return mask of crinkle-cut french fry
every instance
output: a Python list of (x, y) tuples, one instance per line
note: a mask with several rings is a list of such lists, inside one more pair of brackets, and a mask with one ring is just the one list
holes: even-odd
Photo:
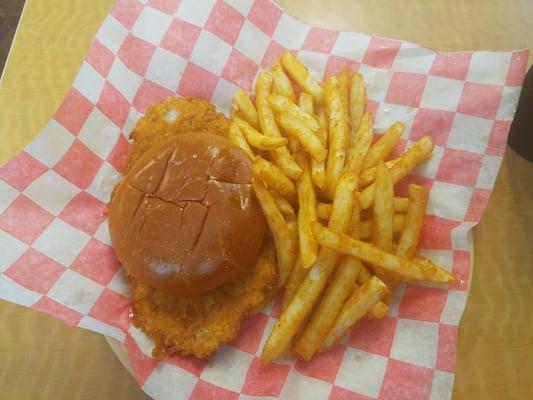
[(373, 277), (355, 291), (353, 295), (348, 299), (342, 308), (333, 325), (323, 342), (321, 349), (326, 350), (339, 342), (349, 329), (352, 326), (369, 311), (371, 307), (378, 303), (388, 291), (386, 285), (376, 277)]
[(289, 52), (285, 52), (282, 56), (280, 60), (283, 69), (287, 74), (303, 91), (312, 95), (315, 102), (318, 106), (324, 102), (324, 92), (322, 87), (319, 82), (312, 78), (309, 73), (308, 68), (299, 62), (295, 56)]
[[(321, 248), (316, 262), (311, 268), (288, 306), (282, 314), (270, 333), (262, 352), (261, 359), (263, 363), (268, 363), (288, 349), (294, 337), (311, 312), (316, 302), (323, 290), (337, 262), (339, 256), (336, 251), (325, 248)], [(329, 223), (330, 228), (340, 232), (347, 231), (356, 199), (353, 194), (357, 184), (357, 177), (353, 174), (344, 174), (339, 180), (333, 204), (333, 209)]]
[(301, 263), (299, 257), (298, 257), (294, 266), (285, 285), (284, 300), (283, 298), (282, 312), (286, 309), (292, 300), (298, 288), (304, 279), (306, 275), (309, 270), (304, 268)]
[(346, 255), (350, 255), (361, 259), (361, 261), (373, 264), (397, 273), (408, 279), (415, 280), (425, 280), (436, 283), (449, 283), (453, 281), (453, 277), (444, 269), (436, 265), (429, 260), (420, 258), (406, 259), (383, 251), (370, 244), (354, 239), (347, 235), (336, 232), (329, 228), (324, 227), (319, 223), (312, 223), (312, 230), (320, 245)]
[(271, 193), (280, 211), (284, 216), (291, 215), (295, 215), (295, 213), (294, 209), (288, 200), (277, 192), (273, 191)]
[(260, 180), (254, 177), (252, 182), (255, 192), (272, 234), (277, 256), (279, 275), (279, 286), (283, 287), (294, 265), (297, 255), (297, 246), (296, 229), (290, 227), (283, 217), (272, 196)]
[[(327, 334), (330, 330), (346, 299), (350, 296), (356, 281), (357, 276), (362, 266), (361, 261), (355, 257), (347, 256), (340, 257), (339, 263), (330, 279), (321, 299), (315, 309), (308, 322), (296, 341), (293, 347), (296, 354), (302, 359), (309, 360), (319, 348)], [(359, 233), (360, 209), (357, 201), (355, 201), (348, 234), (355, 238), (359, 238)]]
[(296, 159), (303, 172), (296, 184), (299, 208), (298, 215), (298, 227), (299, 249), (300, 260), (303, 267), (307, 269), (311, 267), (317, 259), (318, 251), (318, 244), (311, 230), (311, 223), (317, 221), (316, 204), (316, 196), (310, 173), (310, 169), (305, 155), (301, 153), (297, 155)]
[(294, 137), (296, 137), (306, 151), (310, 154), (312, 158), (320, 162), (325, 160), (327, 155), (327, 151), (313, 131), (309, 129), (305, 123), (299, 118), (292, 114), (286, 113), (282, 113), (279, 117), (280, 124), (286, 132)]
[(388, 129), (379, 140), (370, 147), (364, 161), (363, 170), (366, 170), (375, 166), (381, 161), (385, 160), (390, 153), (391, 153), (398, 142), (404, 130), (404, 124), (398, 121), (388, 128)]
[[(376, 166), (373, 167), (368, 169), (361, 172), (359, 176), (360, 186), (362, 188), (366, 187), (374, 182), (375, 180), (377, 168)], [(386, 168), (391, 169), (393, 165), (397, 163), (399, 161), (400, 157), (396, 158), (385, 162)]]
[(272, 94), (267, 97), (267, 99), (270, 105), (276, 114), (280, 114), (287, 113), (293, 115), (301, 120), (308, 128), (314, 132), (318, 131), (320, 127), (318, 122), (313, 115), (306, 112), (294, 103), (293, 103), (287, 98), (278, 94)]
[(413, 184), (409, 184), (408, 188), (409, 196), (409, 204), (407, 210), (405, 226), (400, 237), (396, 251), (396, 255), (402, 257), (411, 258), (415, 253), (424, 219), (427, 198), (423, 188), (421, 186)]
[(249, 144), (253, 147), (262, 150), (271, 150), (285, 146), (287, 142), (287, 138), (278, 137), (274, 137), (263, 135), (244, 120), (240, 118), (234, 118), (233, 122), (237, 124)]
[(255, 154), (246, 140), (240, 129), (236, 123), (232, 122), (229, 129), (228, 138), (230, 141), (243, 150), (252, 160), (255, 158)]
[[(417, 165), (431, 156), (433, 148), (433, 142), (429, 136), (425, 136), (420, 139), (409, 149), (401, 156), (397, 163), (390, 168), (389, 172), (394, 185), (395, 184), (404, 177)], [(363, 190), (360, 195), (359, 199), (362, 209), (366, 209), (371, 207), (374, 201), (374, 183)]]
[(279, 61), (272, 69), (273, 82), (272, 87), (272, 93), (279, 94), (286, 97), (293, 102), (296, 102), (296, 98), (292, 84), (287, 76), (283, 70)]
[[(282, 136), (277, 126), (273, 112), (267, 100), (267, 96), (270, 95), (272, 84), (272, 77), (269, 73), (261, 72), (258, 76), (255, 87), (256, 104), (259, 122), (262, 131), (264, 135), (277, 138), (281, 138)], [(293, 180), (298, 179), (302, 172), (300, 168), (292, 157), (286, 145), (271, 151), (271, 155), (274, 162), (287, 176)]]
[(346, 156), (346, 148), (348, 136), (347, 127), (347, 117), (346, 112), (336, 77), (332, 76), (324, 82), (324, 94), (328, 118), (329, 136), (328, 138), (329, 142), (328, 157), (326, 165), (326, 176), (327, 190), (330, 197), (334, 194), (336, 185), (343, 169)]
[[(349, 143), (346, 161), (344, 168), (345, 171), (352, 171), (360, 174), (363, 167), (364, 160), (372, 142), (373, 135), (372, 114), (370, 113), (365, 113), (362, 117), (359, 127), (359, 130), (355, 136), (355, 139)], [(360, 182), (359, 186), (361, 186)]]
[(266, 160), (257, 155), (253, 163), (253, 169), (254, 175), (263, 181), (268, 188), (277, 192), (293, 203), (296, 203), (297, 194), (295, 184), (274, 164)]
[[(359, 229), (360, 229), (360, 236), (361, 240), (365, 240), (371, 238), (373, 229), (372, 224), (373, 226), (373, 220), (365, 220), (361, 222)], [(393, 218), (393, 232), (396, 233), (400, 232), (404, 229), (406, 222), (406, 218), (405, 214), (395, 214)]]
[(261, 129), (260, 128), (257, 112), (255, 107), (248, 95), (243, 89), (239, 89), (234, 95), (233, 99), (244, 120), (245, 120), (253, 127), (257, 130)]
[(359, 130), (365, 110), (367, 100), (366, 93), (366, 89), (362, 75), (358, 73), (351, 74), (350, 83), (349, 108), (351, 131), (351, 143), (355, 140), (356, 135)]

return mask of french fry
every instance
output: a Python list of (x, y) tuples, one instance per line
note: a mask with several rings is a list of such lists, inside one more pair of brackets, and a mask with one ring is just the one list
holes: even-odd
[(347, 117), (345, 111), (344, 105), (336, 77), (332, 76), (324, 82), (324, 95), (328, 117), (329, 135), (329, 146), (328, 157), (326, 165), (326, 178), (328, 195), (332, 196), (335, 192), (335, 187), (343, 169), (346, 155), (347, 133)]
[[(272, 75), (261, 71), (258, 75), (255, 87), (256, 104), (259, 122), (262, 132), (267, 136), (278, 138), (282, 137), (275, 120), (273, 112), (267, 100), (267, 96), (270, 95), (272, 84)], [(300, 168), (294, 160), (287, 147), (284, 146), (271, 151), (271, 155), (275, 164), (290, 178), (294, 180), (298, 179), (302, 172)]]
[(358, 73), (351, 74), (350, 84), (349, 107), (349, 111), (351, 126), (351, 141), (355, 140), (356, 135), (359, 130), (365, 110), (367, 100), (366, 93), (366, 89), (362, 75)]
[(308, 68), (299, 62), (294, 55), (289, 52), (285, 52), (282, 56), (280, 60), (282, 67), (287, 74), (303, 91), (312, 95), (315, 102), (318, 106), (324, 102), (324, 91), (320, 83), (311, 77), (309, 73)]
[[(337, 79), (340, 93), (344, 106), (345, 111), (347, 116), (348, 117), (349, 104), (350, 84), (350, 73), (348, 67), (344, 66), (340, 73), (337, 75)], [(349, 123), (349, 119), (347, 117), (348, 125), (348, 129), (350, 125)]]
[(406, 213), (408, 208), (409, 203), (409, 199), (408, 198), (398, 197), (394, 197), (393, 202), (393, 207), (395, 212), (398, 213)]
[(359, 127), (359, 130), (350, 144), (344, 169), (346, 171), (352, 171), (358, 174), (360, 174), (363, 168), (364, 161), (371, 144), (373, 135), (372, 114), (370, 113), (365, 113), (362, 117)]
[(377, 247), (389, 253), (392, 251), (393, 227), (393, 219), (394, 215), (393, 202), (393, 198), (394, 194), (393, 190), (392, 181), (389, 173), (382, 160), (377, 166), (377, 175), (375, 183), (375, 196), (373, 214), (372, 237), (372, 243)]
[(313, 131), (309, 129), (307, 125), (299, 118), (290, 113), (282, 113), (279, 117), (280, 124), (287, 133), (297, 138), (306, 151), (310, 154), (312, 158), (320, 162), (324, 161), (327, 156), (327, 151)]
[(280, 137), (274, 137), (263, 135), (244, 120), (240, 118), (234, 118), (233, 122), (237, 124), (247, 141), (252, 147), (262, 150), (273, 150), (285, 146), (287, 143), (287, 139)]
[[(308, 361), (320, 347), (324, 339), (330, 330), (338, 314), (346, 300), (350, 295), (356, 281), (357, 276), (362, 266), (362, 264), (359, 259), (349, 256), (344, 256), (340, 258), (338, 267), (335, 270), (326, 288), (322, 297), (301, 334), (299, 336), (293, 347), (296, 354), (301, 358)], [(347, 233), (358, 240), (359, 234), (360, 208), (356, 200), (351, 218), (351, 225)]]
[(370, 244), (354, 239), (349, 236), (325, 227), (318, 223), (312, 223), (312, 230), (320, 245), (346, 255), (350, 255), (359, 258), (361, 261), (369, 263), (397, 273), (408, 279), (417, 280), (426, 280), (436, 283), (449, 283), (453, 281), (453, 277), (444, 269), (436, 265), (429, 260), (413, 259), (409, 260), (383, 251)]
[(258, 117), (256, 109), (248, 95), (243, 89), (239, 89), (234, 95), (233, 100), (242, 116), (249, 124), (257, 130), (260, 129)]
[(318, 249), (318, 244), (311, 230), (311, 223), (317, 220), (316, 205), (316, 196), (311, 178), (309, 166), (305, 155), (300, 153), (297, 161), (303, 171), (302, 175), (296, 184), (298, 196), (299, 209), (298, 214), (298, 226), (299, 248), (300, 260), (303, 268), (307, 269), (311, 267), (317, 259)]
[(366, 170), (375, 166), (381, 161), (385, 160), (386, 158), (392, 151), (398, 142), (404, 130), (404, 124), (400, 122), (395, 122), (383, 135), (378, 141), (371, 146), (364, 160), (363, 170)]
[(317, 217), (320, 219), (328, 221), (331, 215), (332, 205), (333, 204), (319, 202), (317, 204)]
[[(373, 167), (368, 169), (361, 172), (359, 177), (360, 183), (360, 187), (366, 187), (374, 182), (375, 180), (377, 168), (376, 166)], [(386, 167), (389, 169), (395, 164), (399, 161), (400, 157), (393, 159), (385, 162)]]
[(284, 300), (283, 298), (282, 312), (286, 309), (292, 300), (298, 288), (304, 279), (308, 271), (308, 269), (303, 268), (299, 257), (298, 257), (294, 266), (285, 285)]
[[(282, 314), (270, 333), (262, 352), (261, 359), (263, 363), (268, 363), (288, 349), (294, 337), (311, 312), (318, 298), (322, 292), (337, 262), (339, 256), (336, 251), (325, 248), (321, 248), (316, 262), (311, 268), (290, 303)], [(357, 182), (357, 177), (352, 174), (344, 174), (339, 180), (334, 198), (333, 209), (329, 223), (330, 228), (340, 232), (347, 230), (356, 200), (353, 195)]]
[[(429, 136), (425, 136), (420, 139), (409, 149), (403, 154), (395, 165), (393, 165), (389, 171), (389, 172), (394, 185), (396, 183), (404, 177), (417, 165), (421, 162), (431, 157), (433, 146), (433, 142)], [(373, 205), (374, 199), (374, 183), (363, 190), (360, 195), (359, 199), (362, 209), (366, 209)]]
[[(326, 173), (325, 162), (319, 162), (313, 159), (311, 161), (311, 175), (314, 183), (323, 193), (326, 189)], [(320, 127), (319, 131), (317, 133), (318, 138), (324, 146), (327, 146), (328, 129), (327, 122), (327, 117), (325, 107), (320, 107), (317, 114), (317, 119), (319, 123)]]
[(297, 244), (295, 238), (296, 229), (291, 229), (283, 217), (273, 198), (261, 181), (253, 177), (252, 182), (255, 192), (272, 234), (277, 256), (279, 275), (279, 286), (283, 287), (294, 265), (297, 255)]
[(295, 215), (295, 213), (294, 209), (288, 200), (277, 192), (273, 191), (271, 193), (274, 199), (276, 204), (283, 216), (291, 215)]
[(396, 251), (396, 255), (402, 257), (411, 258), (415, 253), (424, 219), (427, 197), (422, 187), (411, 183), (408, 187), (409, 197), (409, 204), (407, 210), (405, 227), (402, 231)]
[(389, 306), (382, 301), (379, 301), (371, 307), (368, 311), (368, 315), (373, 318), (380, 319), (386, 316), (388, 312), (389, 308)]
[[(303, 92), (301, 92), (299, 98), (299, 107), (301, 110), (309, 115), (313, 115), (314, 113), (313, 99), (311, 95), (307, 93)], [(320, 124), (317, 125), (320, 127)]]
[[(366, 220), (361, 222), (359, 229), (360, 229), (360, 236), (361, 240), (363, 240), (371, 238), (373, 229), (373, 220)], [(406, 218), (405, 214), (395, 214), (393, 218), (393, 232), (396, 233), (400, 232), (404, 229), (406, 222)], [(318, 211), (318, 207), (317, 210)]]
[(283, 70), (279, 61), (272, 69), (273, 82), (272, 89), (272, 93), (279, 94), (288, 98), (291, 102), (296, 102), (296, 98), (292, 84), (287, 76)]
[(278, 114), (287, 113), (292, 115), (300, 119), (307, 127), (309, 129), (314, 132), (318, 131), (320, 127), (318, 121), (313, 117), (312, 112), (308, 113), (303, 110), (295, 104), (291, 102), (288, 98), (277, 94), (272, 94), (267, 97), (267, 99), (270, 105), (274, 112)]
[(255, 154), (246, 140), (239, 127), (235, 122), (231, 122), (228, 135), (228, 139), (233, 143), (244, 151), (252, 160), (255, 158)]
[[(393, 219), (394, 215), (393, 200), (394, 193), (392, 181), (388, 170), (385, 166), (384, 162), (380, 161), (377, 166), (377, 174), (375, 184), (375, 196), (373, 213), (372, 238), (372, 243), (378, 248), (388, 253), (393, 253)], [(397, 283), (401, 278), (396, 276), (394, 272), (387, 271), (378, 266), (374, 266), (374, 273), (386, 284), (389, 289), (393, 289)]]
[(349, 328), (369, 311), (371, 307), (378, 303), (388, 291), (387, 286), (376, 277), (373, 277), (364, 284), (348, 299), (334, 322), (333, 326), (322, 343), (322, 349), (326, 350), (339, 342), (341, 338), (345, 335)]
[(275, 165), (259, 156), (256, 157), (253, 163), (253, 169), (254, 175), (263, 181), (269, 189), (276, 191), (290, 201), (295, 203), (297, 196), (296, 188), (293, 182)]

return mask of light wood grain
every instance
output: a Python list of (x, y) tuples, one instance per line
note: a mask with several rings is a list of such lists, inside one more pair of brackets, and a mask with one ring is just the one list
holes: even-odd
[[(453, 399), (528, 399), (533, 383), (533, 317), (528, 300), (533, 288), (533, 249), (530, 245), (533, 229), (533, 166), (508, 149), (484, 219), (475, 230), (475, 270), (466, 311), (459, 329), (458, 360)], [(96, 30), (112, 4), (113, 0), (29, 0), (0, 89), (0, 164), (7, 160), (34, 137), (53, 113), (69, 88)], [(67, 326), (51, 317), (0, 301), (0, 399), (147, 399), (115, 357), (101, 335)], [(526, 48), (533, 50), (533, 37), (530, 17), (533, 13), (533, 1), (487, 1), (411, 0), (396, 2), (382, 0), (366, 1), (332, 0), (279, 0), (280, 5), (292, 14), (317, 25), (363, 32), (412, 41), (434, 49), (446, 51), (482, 49), (503, 50)]]

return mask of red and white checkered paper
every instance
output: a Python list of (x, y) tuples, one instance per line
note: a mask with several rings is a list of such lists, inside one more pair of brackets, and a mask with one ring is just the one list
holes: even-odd
[[(527, 51), (438, 53), (407, 42), (312, 27), (287, 14), (269, 0), (149, 0), (120, 0), (106, 17), (65, 100), (37, 138), (0, 170), (0, 298), (55, 315), (70, 325), (87, 328), (116, 338), (125, 343), (137, 382), (154, 399), (251, 399), (255, 398), (316, 399), (450, 399), (454, 375), (458, 324), (466, 301), (471, 265), (469, 230), (479, 222), (491, 192), (502, 157), (528, 57)], [(249, 90), (259, 69), (268, 67), (287, 49), (295, 50), (317, 79), (336, 73), (346, 63), (364, 74), (368, 90), (368, 107), (374, 114), (376, 131), (383, 131), (396, 119), (407, 124), (398, 152), (426, 134), (435, 140), (434, 158), (418, 168), (397, 189), (405, 193), (407, 181), (421, 183), (430, 193), (427, 218), (420, 244), (421, 252), (453, 273), (457, 281), (448, 287), (417, 283), (398, 287), (388, 316), (380, 320), (362, 319), (342, 344), (306, 363), (287, 358), (265, 367), (258, 360), (261, 348), (279, 313), (279, 301), (245, 322), (235, 342), (223, 347), (209, 362), (176, 355), (158, 363), (150, 357), (151, 342), (131, 324), (127, 285), (110, 243), (105, 204), (123, 166), (130, 130), (149, 105), (174, 94), (207, 98), (227, 113), (233, 93), (239, 86)]]

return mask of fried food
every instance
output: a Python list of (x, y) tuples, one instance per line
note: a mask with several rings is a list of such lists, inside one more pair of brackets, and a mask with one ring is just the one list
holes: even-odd
[[(145, 331), (155, 341), (154, 356), (160, 357), (167, 353), (177, 353), (204, 358), (210, 356), (222, 345), (236, 338), (242, 320), (251, 315), (260, 311), (274, 296), (278, 287), (278, 271), (272, 239), (269, 235), (265, 240), (258, 260), (255, 266), (239, 278), (199, 296), (187, 298), (179, 298), (148, 286), (135, 277), (129, 277), (128, 281), (131, 290), (134, 324)], [(194, 132), (204, 132), (228, 137), (230, 122), (223, 114), (217, 112), (212, 104), (201, 99), (169, 97), (165, 100), (149, 108), (145, 116), (140, 119), (130, 135), (132, 146), (126, 161), (125, 173), (129, 171), (134, 163), (153, 145), (175, 135)]]

